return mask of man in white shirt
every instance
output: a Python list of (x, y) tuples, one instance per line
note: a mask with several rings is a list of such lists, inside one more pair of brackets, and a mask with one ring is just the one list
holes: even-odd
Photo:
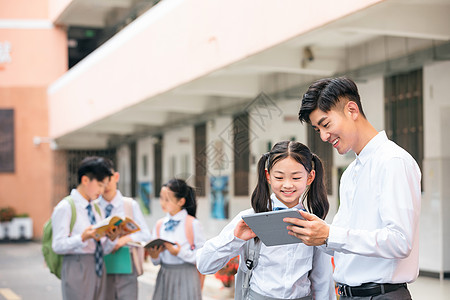
[(138, 269), (142, 266), (136, 266), (134, 262), (138, 264), (140, 259), (134, 257), (144, 253), (139, 253), (142, 249), (133, 248), (131, 245), (126, 245), (131, 242), (146, 243), (152, 238), (150, 232), (138, 203), (132, 199), (122, 196), (121, 192), (117, 189), (117, 184), (120, 178), (120, 174), (116, 172), (112, 160), (105, 159), (107, 165), (112, 174), (108, 184), (99, 200), (99, 204), (104, 213), (105, 217), (113, 216), (126, 217), (132, 218), (141, 229), (137, 232), (118, 238), (114, 250), (115, 251), (124, 246), (128, 246), (131, 252), (132, 258), (132, 274), (107, 274), (106, 295), (106, 299), (117, 300), (130, 300), (138, 298), (138, 285), (137, 276), (143, 271)]
[(334, 278), (339, 287), (340, 299), (412, 299), (405, 283), (412, 283), (418, 277), (419, 243), (419, 219), (421, 204), (421, 172), (415, 160), (403, 149), (388, 139), (384, 131), (378, 133), (365, 117), (356, 85), (352, 80), (345, 78), (321, 79), (312, 84), (304, 95), (299, 113), (299, 121), (310, 123), (324, 142), (329, 142), (342, 155), (351, 150), (355, 152), (356, 158), (347, 168), (341, 178), (340, 193), (340, 207), (331, 225), (311, 214), (301, 212), (307, 221), (287, 218), (285, 221), (304, 227), (288, 226), (292, 233), (308, 245), (321, 246), (323, 250), (334, 256), (335, 262)]

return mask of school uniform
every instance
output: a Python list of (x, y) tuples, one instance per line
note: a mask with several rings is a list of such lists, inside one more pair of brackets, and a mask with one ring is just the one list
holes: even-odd
[[(201, 299), (201, 292), (199, 275), (196, 266), (196, 252), (204, 245), (205, 240), (201, 223), (196, 219), (192, 222), (194, 237), (194, 242), (195, 248), (192, 250), (186, 236), (186, 224), (187, 211), (184, 209), (173, 216), (167, 213), (159, 232), (159, 237), (166, 240), (179, 243), (180, 247), (180, 251), (176, 257), (167, 250), (162, 251), (157, 259), (151, 259), (154, 265), (161, 265), (157, 278), (154, 291), (153, 300), (167, 300), (165, 299), (194, 300)], [(152, 232), (152, 237), (157, 237), (156, 225)], [(176, 222), (176, 226), (171, 224)]]
[[(133, 256), (132, 258), (132, 274), (107, 274), (107, 299), (110, 300), (118, 299), (125, 300), (138, 299), (138, 285), (136, 268), (133, 262)], [(137, 224), (140, 228), (140, 230), (129, 235), (133, 242), (148, 242), (151, 238), (150, 232), (143, 215), (138, 203), (136, 201), (132, 201), (132, 211), (133, 215), (131, 217)], [(100, 197), (98, 203), (107, 218), (106, 212), (109, 212), (108, 216), (116, 216), (125, 217), (126, 215), (123, 196), (118, 189), (117, 192), (111, 203)], [(111, 204), (112, 208), (107, 207)]]
[(354, 296), (361, 297), (365, 295), (369, 299), (392, 299), (406, 299), (410, 298), (406, 285), (417, 278), (419, 270), (419, 219), (421, 202), (420, 170), (414, 159), (403, 149), (387, 138), (386, 133), (382, 131), (372, 138), (342, 175), (340, 189), (340, 207), (330, 227), (328, 245), (321, 248), (334, 256), (336, 268), (333, 278), (341, 287), (342, 299)]
[[(273, 299), (299, 299), (311, 295), (316, 299), (335, 299), (334, 284), (332, 277), (331, 257), (327, 255), (315, 247), (310, 247), (300, 243), (267, 247), (261, 242), (260, 253), (258, 263), (254, 269), (250, 281), (250, 296), (259, 299)], [(246, 272), (247, 268), (244, 261), (246, 241), (237, 238), (234, 234), (235, 227), (243, 215), (254, 214), (254, 209), (248, 209), (241, 212), (221, 231), (219, 235), (207, 241), (203, 247), (197, 253), (197, 266), (199, 271), (204, 274), (212, 274), (220, 270), (230, 259), (239, 255), (240, 259), (239, 267), (241, 272)], [(271, 199), (273, 208), (288, 208), (279, 201), (273, 193)], [(302, 205), (298, 204), (295, 208), (302, 209)]]
[[(83, 242), (81, 236), (85, 229), (91, 225), (87, 207), (90, 205), (92, 211), (96, 222), (102, 221), (102, 217), (97, 212), (93, 205), (93, 201), (89, 202), (74, 188), (70, 194), (74, 202), (76, 210), (76, 221), (70, 234), (71, 206), (67, 201), (60, 201), (53, 211), (52, 218), (52, 226), (53, 234), (52, 247), (55, 253), (63, 255), (63, 261), (61, 273), (61, 281), (63, 300), (96, 300), (105, 299), (106, 275), (104, 264), (101, 267), (101, 276), (96, 275), (96, 266), (95, 253), (97, 246), (95, 239), (89, 239)], [(103, 254), (109, 254), (113, 249), (115, 244), (105, 237), (101, 239), (101, 243)]]

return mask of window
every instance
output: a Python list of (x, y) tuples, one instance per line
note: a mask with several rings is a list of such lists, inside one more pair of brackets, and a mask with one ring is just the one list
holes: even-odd
[(0, 172), (9, 173), (13, 173), (15, 170), (14, 140), (14, 109), (1, 109), (0, 112)]
[(421, 170), (424, 156), (423, 113), (422, 70), (416, 70), (409, 72), (387, 77), (385, 79), (385, 126), (388, 137), (411, 154), (417, 162)]

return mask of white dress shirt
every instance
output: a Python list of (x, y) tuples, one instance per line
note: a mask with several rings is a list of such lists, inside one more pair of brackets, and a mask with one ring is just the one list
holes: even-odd
[[(180, 264), (187, 263), (196, 264), (196, 254), (199, 248), (203, 246), (205, 242), (205, 238), (203, 233), (203, 229), (199, 220), (195, 219), (192, 224), (193, 226), (194, 241), (195, 249), (191, 249), (191, 246), (188, 241), (185, 233), (186, 231), (185, 225), (187, 214), (187, 210), (183, 209), (175, 215), (171, 217), (169, 213), (165, 216), (161, 225), (159, 237), (171, 242), (178, 242), (181, 248), (177, 256), (172, 255), (168, 250), (162, 251), (157, 259), (152, 259), (153, 264), (157, 265), (162, 263), (167, 264)], [(177, 220), (181, 222), (175, 227), (173, 231), (165, 231), (164, 223), (170, 219)], [(156, 232), (156, 224), (152, 231), (152, 235), (155, 239), (158, 236)]]
[[(65, 200), (58, 203), (52, 214), (52, 228), (53, 232), (52, 247), (56, 254), (95, 254), (96, 244), (95, 239), (88, 239), (83, 242), (81, 236), (86, 228), (91, 225), (86, 207), (90, 204), (76, 189), (72, 189), (70, 196), (71, 196), (74, 202), (76, 210), (76, 220), (73, 227), (72, 233), (70, 235), (70, 224), (72, 213), (71, 206), (69, 202)], [(104, 254), (108, 254), (113, 250), (115, 243), (104, 236), (101, 240)], [(93, 201), (91, 201), (92, 209), (97, 222), (102, 221), (102, 216), (98, 215), (97, 211), (94, 206)]]
[(404, 150), (388, 139), (383, 130), (373, 138), (363, 149), (342, 175), (340, 189), (340, 207), (330, 227), (328, 243), (328, 249), (335, 251), (335, 267), (334, 278), (337, 282), (354, 286), (369, 282), (382, 283), (401, 283), (414, 281), (418, 277), (419, 241), (419, 218), (421, 206), (421, 172), (415, 160)]
[[(151, 236), (150, 231), (137, 201), (132, 201), (132, 211), (133, 215), (131, 217), (137, 224), (140, 228), (140, 230), (136, 232), (129, 235), (132, 240), (136, 242), (147, 242), (151, 240)], [(116, 194), (111, 203), (100, 197), (98, 203), (104, 213), (105, 209), (108, 204), (114, 205), (111, 211), (110, 216), (118, 216), (123, 218), (125, 217), (125, 213), (123, 196), (119, 190), (117, 190)]]
[[(314, 299), (336, 299), (332, 274), (331, 257), (315, 247), (310, 247), (301, 243), (267, 247), (262, 242), (258, 263), (253, 271), (250, 283), (250, 288), (259, 294), (269, 297), (283, 299), (294, 299), (313, 294)], [(234, 230), (243, 215), (254, 214), (254, 209), (248, 209), (241, 212), (223, 229), (219, 235), (207, 241), (204, 246), (197, 254), (197, 266), (200, 272), (206, 274), (212, 274), (220, 270), (233, 257), (240, 255), (240, 262), (239, 267), (246, 272), (247, 268), (243, 260), (246, 241), (237, 238), (234, 234)], [(272, 207), (287, 207), (272, 195)], [(301, 203), (295, 207), (302, 210)]]

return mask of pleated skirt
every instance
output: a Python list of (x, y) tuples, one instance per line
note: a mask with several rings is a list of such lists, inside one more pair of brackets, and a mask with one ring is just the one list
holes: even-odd
[(195, 265), (185, 263), (187, 264), (168, 265), (170, 264), (162, 264), (157, 276), (153, 298), (153, 300), (200, 300), (202, 299), (200, 283), (199, 274)]

